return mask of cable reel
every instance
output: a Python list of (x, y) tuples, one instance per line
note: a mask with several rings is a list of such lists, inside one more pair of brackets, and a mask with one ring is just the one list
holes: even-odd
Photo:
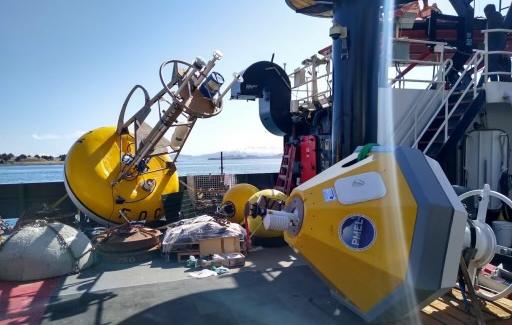
[(464, 240), (464, 247), (466, 262), (468, 265), (468, 272), (471, 278), (471, 282), (475, 286), (476, 294), (480, 297), (489, 301), (494, 301), (507, 296), (512, 292), (512, 283), (501, 291), (494, 293), (489, 293), (478, 288), (477, 283), (479, 271), (489, 263), (497, 253), (511, 250), (508, 248), (497, 244), (495, 235), (491, 227), (485, 222), (490, 199), (492, 197), (496, 198), (505, 203), (508, 207), (512, 208), (512, 200), (500, 193), (491, 190), (489, 185), (485, 184), (483, 189), (470, 191), (458, 196), (461, 201), (475, 196), (479, 199), (477, 216), (475, 220), (468, 219)]

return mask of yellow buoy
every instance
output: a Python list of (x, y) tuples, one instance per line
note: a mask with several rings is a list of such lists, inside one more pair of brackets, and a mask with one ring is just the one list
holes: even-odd
[(231, 222), (233, 222), (241, 224), (244, 220), (245, 212), (245, 207), (247, 202), (251, 196), (258, 192), (258, 188), (250, 184), (244, 183), (233, 185), (223, 196), (222, 205), (227, 215)]
[[(282, 237), (283, 233), (280, 231), (265, 230), (263, 224), (263, 220), (261, 216), (254, 217), (250, 216), (247, 218), (250, 232), (255, 237), (263, 238)], [(288, 197), (283, 193), (274, 189), (267, 189), (258, 192), (252, 195), (248, 200), (247, 204), (251, 205), (256, 203), (262, 196), (266, 198), (277, 200), (285, 201)], [(268, 206), (265, 207), (271, 209), (274, 207)]]
[(120, 173), (122, 153), (133, 153), (135, 149), (134, 138), (131, 134), (117, 134), (115, 127), (101, 127), (85, 134), (75, 142), (68, 153), (65, 164), (65, 184), (67, 191), (75, 205), (90, 218), (102, 224), (118, 224), (126, 222), (121, 214), (131, 221), (141, 220), (152, 221), (159, 220), (164, 214), (161, 195), (178, 192), (179, 188), (178, 174), (167, 167), (169, 160), (168, 155), (162, 155), (150, 158), (147, 162), (145, 171), (117, 182), (116, 180)]

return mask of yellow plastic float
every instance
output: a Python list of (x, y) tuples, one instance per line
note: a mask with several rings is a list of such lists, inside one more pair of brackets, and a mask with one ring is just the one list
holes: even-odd
[[(278, 238), (283, 236), (283, 231), (266, 230), (263, 225), (263, 218), (259, 215), (255, 217), (251, 216), (247, 217), (250, 233), (256, 238)], [(269, 199), (285, 201), (288, 197), (283, 193), (274, 189), (266, 189), (258, 192), (252, 195), (249, 199), (247, 203), (248, 205), (255, 204), (262, 196)], [(265, 207), (269, 209), (273, 209), (275, 207), (269, 206)]]
[(245, 214), (245, 207), (247, 203), (251, 196), (258, 192), (258, 188), (250, 184), (244, 183), (233, 185), (224, 195), (222, 202), (222, 206), (225, 207), (226, 214), (230, 221), (240, 224), (243, 223)]

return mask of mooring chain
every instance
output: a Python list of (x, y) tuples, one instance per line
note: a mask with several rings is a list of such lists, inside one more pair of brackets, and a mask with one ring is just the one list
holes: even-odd
[(91, 244), (91, 248), (88, 249), (80, 255), (79, 256), (75, 256), (72, 250), (70, 245), (66, 242), (62, 236), (58, 232), (57, 236), (61, 238), (64, 244), (68, 250), (71, 256), (74, 260), (73, 265), (73, 269), (72, 273), (75, 274), (79, 272), (80, 270), (80, 262), (83, 257), (89, 253), (93, 252), (95, 250), (95, 246)]
[(66, 242), (65, 238), (61, 235), (59, 231), (52, 226), (47, 222), (46, 221), (46, 226), (54, 232), (56, 236), (56, 238), (58, 242), (61, 247), (62, 248), (68, 251), (68, 252), (72, 258), (72, 273), (78, 273), (80, 269), (79, 266), (79, 258), (76, 257), (73, 252), (70, 245)]
[[(10, 241), (10, 239), (14, 237), (22, 228), (21, 226), (16, 226), (12, 231), (10, 234), (4, 241), (0, 242), (0, 252), (4, 246)], [(38, 225), (40, 220), (35, 220), (24, 225), (28, 226), (34, 224), (34, 225)]]
[[(9, 226), (7, 224), (0, 215), (0, 235), (5, 234), (7, 234), (9, 230)], [(0, 242), (1, 244), (1, 240)]]

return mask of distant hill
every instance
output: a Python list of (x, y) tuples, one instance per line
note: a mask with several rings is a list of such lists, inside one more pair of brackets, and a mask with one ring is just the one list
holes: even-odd
[[(270, 159), (281, 158), (281, 153), (259, 153), (255, 152), (233, 151), (223, 152), (223, 159), (227, 160), (248, 159)], [(220, 152), (214, 152), (216, 153), (205, 154), (192, 157), (211, 160), (220, 160)]]
[[(27, 155), (23, 154), (16, 156), (12, 154), (4, 154), (0, 154), (0, 165), (17, 164), (15, 165), (30, 164), (63, 164), (67, 155), (60, 155), (56, 157), (43, 155)], [(283, 155), (280, 153), (251, 152), (239, 151), (225, 151), (223, 154), (223, 159), (226, 160), (258, 159), (280, 159)], [(179, 155), (179, 161), (188, 160), (200, 159), (215, 160), (220, 160), (220, 152), (198, 155)]]
[(10, 154), (2, 153), (0, 156), (0, 165), (11, 165), (36, 164), (34, 165), (41, 164), (63, 164), (67, 155), (60, 155), (56, 157), (49, 155), (31, 155), (21, 154), (17, 156)]

